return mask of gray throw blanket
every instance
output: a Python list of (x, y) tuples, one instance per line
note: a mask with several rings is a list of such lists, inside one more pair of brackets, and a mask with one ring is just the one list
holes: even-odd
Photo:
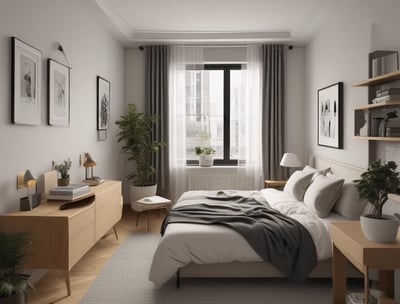
[[(163, 235), (168, 224), (173, 223), (186, 223), (223, 225), (232, 229), (242, 235), (263, 260), (271, 263), (285, 275), (293, 279), (302, 280), (308, 277), (309, 273), (313, 270), (317, 263), (316, 249), (312, 238), (307, 229), (295, 220), (270, 207), (261, 194), (254, 193), (247, 196), (235, 195), (220, 190), (216, 195), (197, 197), (202, 203), (175, 207), (171, 209), (162, 224), (161, 233)], [(228, 201), (229, 197), (233, 199)]]

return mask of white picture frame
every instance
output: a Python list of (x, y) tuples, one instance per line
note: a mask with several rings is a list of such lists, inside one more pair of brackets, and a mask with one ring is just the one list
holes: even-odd
[(68, 127), (70, 123), (70, 68), (52, 59), (48, 59), (48, 124), (53, 126), (57, 126)]

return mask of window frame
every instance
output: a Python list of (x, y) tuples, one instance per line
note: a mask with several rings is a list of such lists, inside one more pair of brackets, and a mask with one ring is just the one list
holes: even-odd
[[(204, 64), (203, 70), (223, 70), (223, 79), (224, 83), (223, 88), (223, 96), (224, 102), (223, 109), (224, 107), (223, 124), (223, 130), (224, 128), (223, 136), (224, 140), (223, 151), (223, 159), (214, 159), (214, 166), (235, 166), (239, 163), (237, 159), (230, 159), (230, 84), (230, 70), (242, 70), (242, 64)], [(198, 165), (200, 161), (196, 160), (186, 160), (186, 165)]]

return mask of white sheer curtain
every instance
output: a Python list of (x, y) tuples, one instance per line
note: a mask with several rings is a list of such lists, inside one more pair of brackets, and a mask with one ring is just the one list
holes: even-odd
[(247, 47), (247, 64), (242, 74), (242, 80), (241, 101), (239, 105), (239, 157), (238, 164), (240, 174), (245, 175), (247, 182), (247, 188), (252, 189), (260, 189), (263, 187), (262, 158), (262, 94), (262, 47), (251, 45)]
[(186, 65), (190, 64), (192, 67), (203, 68), (203, 55), (202, 48), (194, 47), (176, 46), (172, 46), (171, 49), (169, 72), (169, 143), (168, 147), (169, 151), (169, 163), (170, 195), (172, 200), (176, 201), (183, 192), (187, 190), (186, 169), (186, 76)]

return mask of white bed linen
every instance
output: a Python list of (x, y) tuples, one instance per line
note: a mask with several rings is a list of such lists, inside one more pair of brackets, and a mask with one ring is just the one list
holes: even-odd
[[(168, 225), (164, 235), (161, 239), (153, 258), (148, 279), (153, 282), (156, 287), (160, 286), (172, 277), (176, 273), (178, 269), (192, 262), (199, 264), (228, 263), (236, 261), (241, 262), (260, 262), (264, 261), (260, 257), (240, 234), (225, 226), (178, 223)], [(324, 260), (332, 257), (331, 248), (331, 244), (328, 232), (319, 217), (308, 208), (304, 203), (296, 201), (286, 193), (275, 189), (263, 189), (261, 192), (272, 207), (293, 218), (302, 223), (310, 233), (316, 245), (318, 260)], [(186, 198), (193, 194), (203, 196), (211, 193), (206, 191), (190, 191), (183, 194), (181, 198)], [(198, 203), (198, 201), (184, 200), (175, 204), (179, 206)]]

